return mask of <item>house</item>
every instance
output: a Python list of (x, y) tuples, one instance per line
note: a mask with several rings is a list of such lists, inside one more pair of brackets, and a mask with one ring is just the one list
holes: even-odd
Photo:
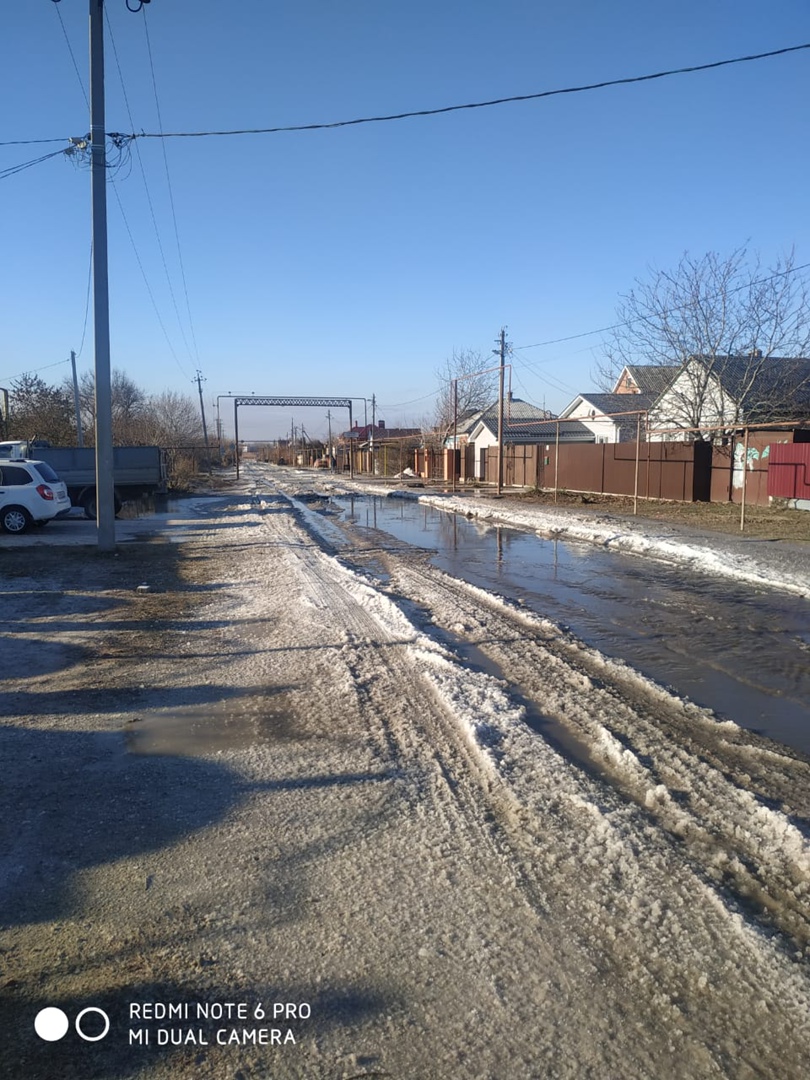
[(469, 444), (470, 433), (485, 410), (473, 409), (460, 414), (454, 427), (447, 435), (443, 441), (444, 448), (449, 449), (457, 448), (462, 449)]
[(593, 393), (579, 394), (560, 415), (560, 420), (577, 420), (589, 430), (597, 443), (611, 443), (635, 441), (637, 437), (639, 417), (641, 417), (642, 435), (646, 430), (646, 415), (658, 395), (637, 391), (626, 391), (622, 393)]
[(421, 434), (421, 428), (387, 428), (384, 420), (380, 420), (375, 424), (360, 425), (356, 421), (351, 430), (342, 433), (341, 439), (350, 439), (356, 448), (365, 447), (386, 441), (413, 437)]
[(810, 359), (770, 357), (755, 352), (742, 356), (694, 356), (685, 361), (670, 384), (656, 399), (650, 413), (650, 439), (663, 441), (691, 441), (697, 439), (721, 440), (729, 429), (784, 420), (810, 418)]
[(370, 472), (387, 475), (394, 471), (398, 471), (410, 464), (413, 439), (421, 439), (421, 428), (388, 428), (382, 419), (375, 424), (360, 425), (356, 422), (350, 431), (342, 432), (341, 441), (346, 445), (350, 445), (355, 455), (355, 468), (362, 472)]
[(669, 387), (680, 369), (680, 364), (671, 365), (626, 365), (620, 374), (613, 388), (613, 393), (625, 395), (632, 394), (647, 394), (657, 398)]
[[(503, 421), (503, 441), (505, 446), (548, 444), (558, 442), (594, 442), (593, 433), (577, 420), (560, 423), (547, 411), (510, 395), (504, 402)], [(499, 408), (497, 402), (482, 412), (469, 429), (468, 440), (474, 454), (473, 474), (478, 480), (486, 477), (487, 450), (498, 445), (498, 426)]]

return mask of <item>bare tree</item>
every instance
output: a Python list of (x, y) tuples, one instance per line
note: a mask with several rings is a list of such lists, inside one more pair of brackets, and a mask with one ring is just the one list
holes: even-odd
[(462, 349), (453, 351), (436, 374), (440, 387), (433, 416), (422, 422), (423, 431), (427, 428), (434, 433), (439, 445), (443, 444), (448, 435), (452, 433), (456, 411), (456, 392), (458, 418), (462, 419), (491, 405), (497, 396), (497, 373), (494, 359), (474, 349)]
[[(625, 365), (681, 365), (682, 373), (669, 396), (670, 418), (684, 427), (699, 427), (709, 412), (733, 423), (753, 413), (766, 422), (782, 410), (810, 376), (806, 364), (796, 364), (797, 358), (806, 357), (810, 346), (810, 298), (806, 281), (799, 276), (793, 251), (777, 260), (773, 267), (763, 268), (757, 255), (749, 259), (746, 249), (739, 249), (726, 258), (712, 251), (698, 258), (685, 253), (673, 271), (654, 271), (648, 281), (637, 281), (634, 289), (620, 299), (616, 326), (604, 348), (604, 356), (594, 375), (604, 389), (611, 389)], [(733, 365), (733, 380), (723, 379)], [(733, 393), (723, 389), (733, 383)]]
[(190, 447), (204, 444), (201, 419), (198, 407), (192, 397), (172, 391), (164, 391), (147, 398), (141, 413), (139, 428), (143, 441), (167, 447)]
[[(113, 438), (115, 445), (129, 445), (142, 443), (139, 427), (139, 422), (147, 406), (147, 394), (121, 369), (113, 369), (111, 377), (111, 395)], [(84, 371), (79, 378), (79, 405), (86, 442), (94, 443), (95, 431), (95, 379), (93, 371)], [(63, 386), (72, 398), (73, 392), (72, 380), (68, 377)]]

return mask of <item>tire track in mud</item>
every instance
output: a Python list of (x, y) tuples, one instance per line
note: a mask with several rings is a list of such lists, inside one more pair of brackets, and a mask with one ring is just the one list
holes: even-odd
[[(480, 849), (483, 860), (499, 865), (498, 877), (519, 893), (532, 912), (548, 914), (547, 888), (530, 869), (533, 842), (519, 826), (522, 814), (470, 740), (456, 709), (470, 710), (468, 703), (452, 699), (458, 692), (459, 666), (443, 647), (428, 638), (372, 579), (322, 549), (323, 541), (300, 512), (295, 515), (300, 535), (289, 549), (308, 598), (325, 615), (339, 612), (347, 627), (341, 658), (353, 680), (358, 706), (371, 737), (384, 752), (388, 765), (400, 769), (411, 779), (410, 802), (418, 815), (428, 815), (446, 838), (438, 852), (441, 859), (453, 849), (452, 839), (460, 832), (468, 834), (467, 842)], [(573, 992), (565, 964), (560, 962), (561, 942), (549, 943), (546, 958), (537, 957), (546, 969), (550, 993), (573, 997)], [(461, 689), (472, 697), (476, 679), (482, 686), (478, 695), (492, 694), (490, 676), (466, 672)], [(521, 709), (504, 697), (503, 708), (519, 714)], [(598, 975), (597, 964), (593, 964), (589, 977)], [(396, 712), (391, 713), (391, 701), (396, 700)]]
[[(787, 965), (782, 947), (766, 948), (769, 962), (763, 964), (761, 936), (744, 921), (736, 903), (727, 904), (713, 884), (719, 879), (710, 861), (739, 839), (739, 825), (722, 831), (715, 820), (707, 839), (699, 836), (699, 821), (679, 832), (660, 807), (660, 784), (653, 804), (639, 799), (646, 777), (633, 775), (637, 762), (620, 754), (617, 762), (606, 754), (606, 772), (612, 786), (590, 782), (572, 765), (563, 781), (559, 762), (532, 777), (545, 791), (520, 791), (517, 813), (522, 830), (535, 840), (536, 869), (554, 883), (553, 916), (566, 922), (571, 933), (590, 941), (593, 961), (602, 972), (627, 981), (635, 1015), (646, 1013), (651, 1023), (665, 1015), (672, 1028), (687, 1038), (694, 1029), (694, 998), (713, 985), (712, 1016), (719, 1029), (737, 1023), (741, 1000), (750, 1008), (770, 1013), (784, 999), (780, 984), (785, 975), (800, 1000), (809, 998), (805, 971)], [(655, 726), (639, 709), (646, 687), (635, 687), (632, 706), (606, 684), (603, 658), (585, 649), (585, 664), (569, 655), (549, 657), (549, 627), (539, 626), (539, 649), (519, 612), (504, 616), (495, 597), (488, 607), (479, 593), (424, 567), (392, 566), (392, 586), (429, 613), (435, 625), (450, 635), (462, 633), (509, 671), (511, 679), (542, 702), (545, 711), (555, 711), (553, 682), (562, 680), (563, 689), (598, 693), (631, 724)], [(800, 834), (787, 836), (785, 859), (778, 853), (756, 875), (734, 865), (734, 890), (745, 900), (748, 894), (768, 908), (776, 926), (801, 939), (806, 931), (807, 910), (803, 900), (807, 851)], [(717, 798), (719, 822), (730, 809), (738, 821), (750, 808), (748, 792), (726, 791), (726, 778), (709, 769), (700, 812), (707, 814), (707, 800)], [(555, 701), (566, 722), (589, 720), (588, 709), (577, 714), (566, 691)], [(803, 1006), (784, 1025), (784, 1037), (796, 1038), (797, 1026), (809, 1037)], [(701, 764), (686, 753), (676, 755), (684, 775)], [(678, 712), (682, 708), (650, 684), (653, 698)], [(748, 1065), (759, 1073), (764, 1045), (747, 1056)], [(557, 661), (553, 679), (531, 680), (548, 663)], [(719, 1042), (713, 1053), (724, 1069), (730, 1065)], [(587, 670), (592, 660), (604, 678), (599, 684)], [(733, 942), (735, 960), (716, 963)], [(582, 897), (582, 878), (600, 896)], [(764, 846), (776, 836), (766, 829), (757, 839)], [(563, 638), (563, 654), (582, 647)], [(777, 823), (786, 835), (792, 828), (783, 816)], [(531, 755), (544, 751), (535, 737)], [(592, 740), (595, 757), (603, 740)], [(734, 1068), (747, 1059), (735, 1054)], [(639, 951), (647, 953), (647, 962), (639, 963)], [(664, 740), (659, 732), (657, 747), (660, 754)], [(679, 943), (690, 943), (684, 957)], [(720, 981), (733, 983), (718, 992)]]
[[(385, 534), (349, 532), (354, 560), (372, 557), (388, 566), (399, 589), (399, 599), (421, 602), (426, 618), (443, 629), (447, 642), (471, 642), (526, 703), (553, 720), (569, 758), (595, 769), (623, 795), (642, 807), (691, 851), (696, 865), (713, 882), (729, 887), (744, 905), (750, 906), (806, 946), (809, 940), (810, 856), (805, 839), (810, 798), (810, 765), (796, 754), (715, 719), (707, 712), (679, 699), (620, 663), (609, 660), (551, 624), (475, 587), (451, 578), (422, 561), (417, 573), (398, 545), (381, 556)], [(450, 614), (437, 611), (437, 596), (449, 601)]]
[(422, 566), (417, 574), (404, 563), (391, 570), (394, 587), (428, 607), (437, 626), (470, 642), (507, 676), (511, 685), (582, 743), (608, 783), (644, 810), (683, 845), (695, 865), (710, 880), (731, 889), (743, 904), (756, 909), (805, 948), (810, 940), (810, 852), (802, 826), (773, 805), (786, 799), (808, 806), (810, 767), (806, 762), (713, 719), (706, 711), (675, 698), (625, 667), (585, 647), (552, 625), (432, 569)]
[(373, 558), (386, 564), (400, 602), (416, 603), (449, 644), (471, 642), (509, 684), (514, 694), (554, 721), (557, 744), (577, 763), (597, 772), (622, 795), (642, 808), (689, 851), (694, 867), (710, 881), (731, 890), (741, 904), (794, 938), (804, 948), (810, 941), (810, 854), (805, 837), (806, 821), (790, 819), (790, 811), (810, 809), (810, 766), (800, 756), (715, 719), (708, 712), (679, 699), (621, 663), (607, 659), (551, 624), (475, 587), (450, 578), (421, 560), (418, 570), (396, 550), (381, 553), (380, 537), (371, 531), (350, 534), (353, 558)]

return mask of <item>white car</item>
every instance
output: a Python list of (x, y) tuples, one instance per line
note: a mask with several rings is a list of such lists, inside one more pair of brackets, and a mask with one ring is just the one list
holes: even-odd
[(47, 463), (33, 460), (0, 460), (0, 525), (7, 533), (18, 534), (24, 532), (32, 523), (43, 524), (55, 517), (62, 516), (70, 511), (71, 505), (66, 486)]

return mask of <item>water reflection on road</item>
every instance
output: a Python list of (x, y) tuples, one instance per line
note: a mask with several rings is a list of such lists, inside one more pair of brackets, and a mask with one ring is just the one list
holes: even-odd
[(798, 598), (697, 574), (647, 558), (620, 555), (586, 544), (550, 539), (449, 514), (410, 500), (370, 497), (332, 499), (356, 527), (378, 529), (406, 543), (433, 550), (432, 563), (453, 576), (519, 602), (532, 611), (569, 627), (579, 638), (613, 657), (620, 657), (645, 674), (746, 727), (810, 754), (810, 602)]

